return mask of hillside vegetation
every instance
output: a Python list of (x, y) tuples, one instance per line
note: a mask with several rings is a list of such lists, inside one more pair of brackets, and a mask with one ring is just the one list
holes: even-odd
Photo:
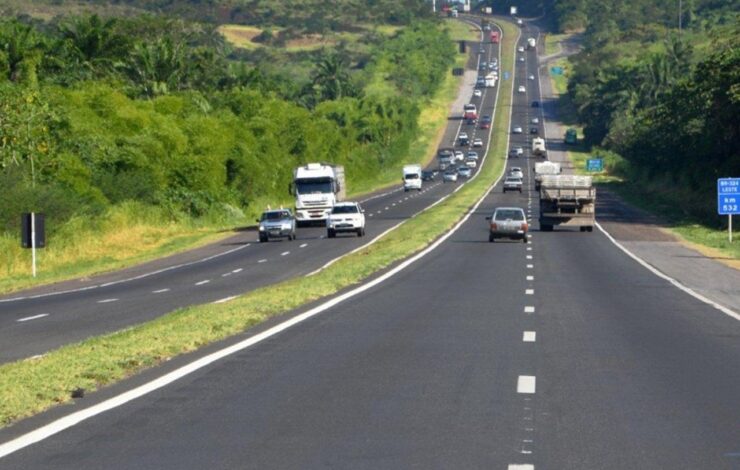
[(411, 22), (393, 33), (363, 35), (361, 48), (334, 47), (292, 57), (306, 73), (295, 75), (290, 67), (263, 67), (259, 60), (238, 56), (213, 25), (157, 16), (106, 18), (89, 15), (57, 18), (49, 22), (24, 17), (0, 21), (0, 231), (0, 276), (17, 277), (25, 268), (25, 256), (16, 245), (20, 212), (46, 212), (51, 239), (46, 255), (65, 244), (116, 219), (124, 220), (116, 228), (159, 220), (162, 227), (175, 223), (193, 227), (242, 225), (269, 204), (290, 204), (287, 190), (293, 167), (309, 161), (329, 161), (346, 166), (349, 189), (382, 184), (381, 169), (401, 166), (418, 131), (419, 114), (454, 61), (455, 49), (445, 28), (433, 20)]

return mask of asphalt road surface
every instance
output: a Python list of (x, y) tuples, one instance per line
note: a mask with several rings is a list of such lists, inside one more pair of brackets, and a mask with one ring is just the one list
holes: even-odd
[[(434, 251), (385, 282), (298, 325), (141, 398), (90, 419), (1, 460), (2, 469), (150, 469), (312, 468), (392, 469), (420, 468), (459, 469), (728, 469), (740, 467), (740, 323), (662, 281), (622, 253), (600, 232), (587, 233), (563, 229), (541, 234), (536, 228), (537, 201), (530, 172), (525, 170), (526, 191), (502, 194), (497, 187), (462, 227)], [(505, 242), (488, 243), (485, 217), (501, 204), (530, 208), (534, 220), (529, 243)], [(527, 93), (515, 94), (514, 121), (531, 117), (530, 101), (537, 97), (536, 81), (527, 81)], [(524, 81), (520, 72), (537, 73), (535, 51), (527, 52), (514, 80)], [(532, 159), (509, 160), (509, 166), (532, 167)], [(525, 26), (522, 42), (537, 29)]]
[[(365, 244), (380, 234), (446, 196), (466, 182), (462, 177), (458, 183), (442, 183), (441, 174), (432, 182), (425, 182), (421, 191), (404, 192), (400, 186), (374, 196), (362, 204), (366, 214), (366, 236), (340, 235), (334, 239), (327, 239), (325, 227), (299, 228), (297, 240), (292, 242), (284, 241), (258, 242), (256, 233), (249, 232), (224, 250), (226, 254), (125, 282), (94, 284), (95, 288), (35, 297), (23, 292), (0, 297), (0, 363), (38, 355), (63, 345), (144, 322), (184, 306), (213, 302), (250, 291), (256, 288), (314, 272), (333, 259)], [(462, 151), (476, 150), (482, 157), (488, 145), (490, 131), (463, 124), (461, 110), (449, 120), (442, 146), (454, 146)], [(472, 88), (462, 90), (468, 100), (479, 105), (479, 115), (493, 115), (497, 88), (483, 88), (483, 97), (472, 97)], [(479, 43), (472, 43), (468, 69), (476, 70), (480, 61), (488, 61), (499, 54), (498, 45), (485, 44), (484, 53), (479, 54)], [(482, 138), (482, 148), (463, 148), (456, 145), (459, 131), (466, 131), (471, 139)], [(429, 166), (436, 168), (436, 160)]]

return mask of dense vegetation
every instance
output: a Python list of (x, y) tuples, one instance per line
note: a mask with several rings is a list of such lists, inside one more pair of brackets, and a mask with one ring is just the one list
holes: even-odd
[(650, 183), (644, 188), (657, 191), (657, 196), (680, 196), (683, 200), (681, 206), (707, 221), (717, 220), (714, 205), (716, 177), (740, 176), (740, 2), (708, 0), (684, 1), (679, 31), (678, 1), (632, 0), (606, 1), (558, 0), (553, 5), (561, 29), (584, 28), (584, 50), (572, 59), (573, 71), (569, 84), (569, 96), (583, 125), (586, 142), (620, 154), (627, 161), (620, 170), (632, 179)]
[[(347, 54), (341, 47), (300, 59), (311, 63), (308, 77), (293, 77), (290, 69), (265, 71), (259, 64), (238, 61), (213, 25), (155, 16), (103, 19), (94, 15), (43, 21), (24, 18), (0, 21), (0, 230), (14, 230), (20, 212), (34, 210), (49, 213), (51, 230), (77, 214), (97, 215), (118, 204), (134, 201), (157, 208), (171, 218), (206, 217), (231, 219), (260, 210), (267, 202), (285, 201), (292, 168), (307, 161), (329, 161), (346, 165), (349, 184), (372, 176), (380, 167), (401, 163), (414, 136), (421, 102), (429, 97), (454, 58), (455, 50), (445, 30), (433, 21), (414, 21), (391, 37), (374, 36), (367, 41), (365, 58)], [(233, 2), (256, 11), (268, 2)], [(384, 1), (362, 14), (383, 11)], [(211, 5), (215, 2), (176, 2)], [(285, 2), (269, 2), (273, 8)], [(160, 2), (162, 9), (173, 2)]]

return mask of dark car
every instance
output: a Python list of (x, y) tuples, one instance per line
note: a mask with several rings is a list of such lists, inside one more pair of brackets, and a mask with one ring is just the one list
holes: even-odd
[(539, 101), (533, 101), (532, 103), (532, 107), (534, 108), (538, 108), (540, 104), (539, 105)]
[(432, 171), (428, 171), (424, 170), (426, 171), (422, 171), (421, 176), (422, 181), (432, 181), (434, 180), (436, 176), (436, 172)]
[(538, 127), (531, 127), (530, 130), (530, 134), (538, 134)]
[(487, 115), (481, 119), (480, 128), (483, 129), (489, 129), (491, 125), (491, 117)]

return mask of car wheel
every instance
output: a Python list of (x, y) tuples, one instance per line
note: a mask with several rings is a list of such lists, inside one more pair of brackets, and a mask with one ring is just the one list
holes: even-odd
[(335, 238), (336, 234), (337, 233), (333, 230), (328, 230), (327, 233), (327, 238)]
[(522, 189), (519, 189), (520, 195), (522, 193)]
[(588, 226), (587, 229), (588, 232), (593, 232), (593, 226)]
[(265, 235), (259, 235), (259, 240), (262, 244), (263, 243), (268, 241), (268, 237)]
[(527, 238), (526, 233), (522, 238), (522, 242), (525, 243), (527, 243)]
[(489, 233), (489, 239), (488, 237), (489, 242), (493, 242), (495, 241), (495, 237), (494, 236), (492, 233)]
[(358, 228), (357, 230), (356, 228), (356, 233), (358, 237), (362, 237), (363, 236), (362, 229), (363, 228)]

